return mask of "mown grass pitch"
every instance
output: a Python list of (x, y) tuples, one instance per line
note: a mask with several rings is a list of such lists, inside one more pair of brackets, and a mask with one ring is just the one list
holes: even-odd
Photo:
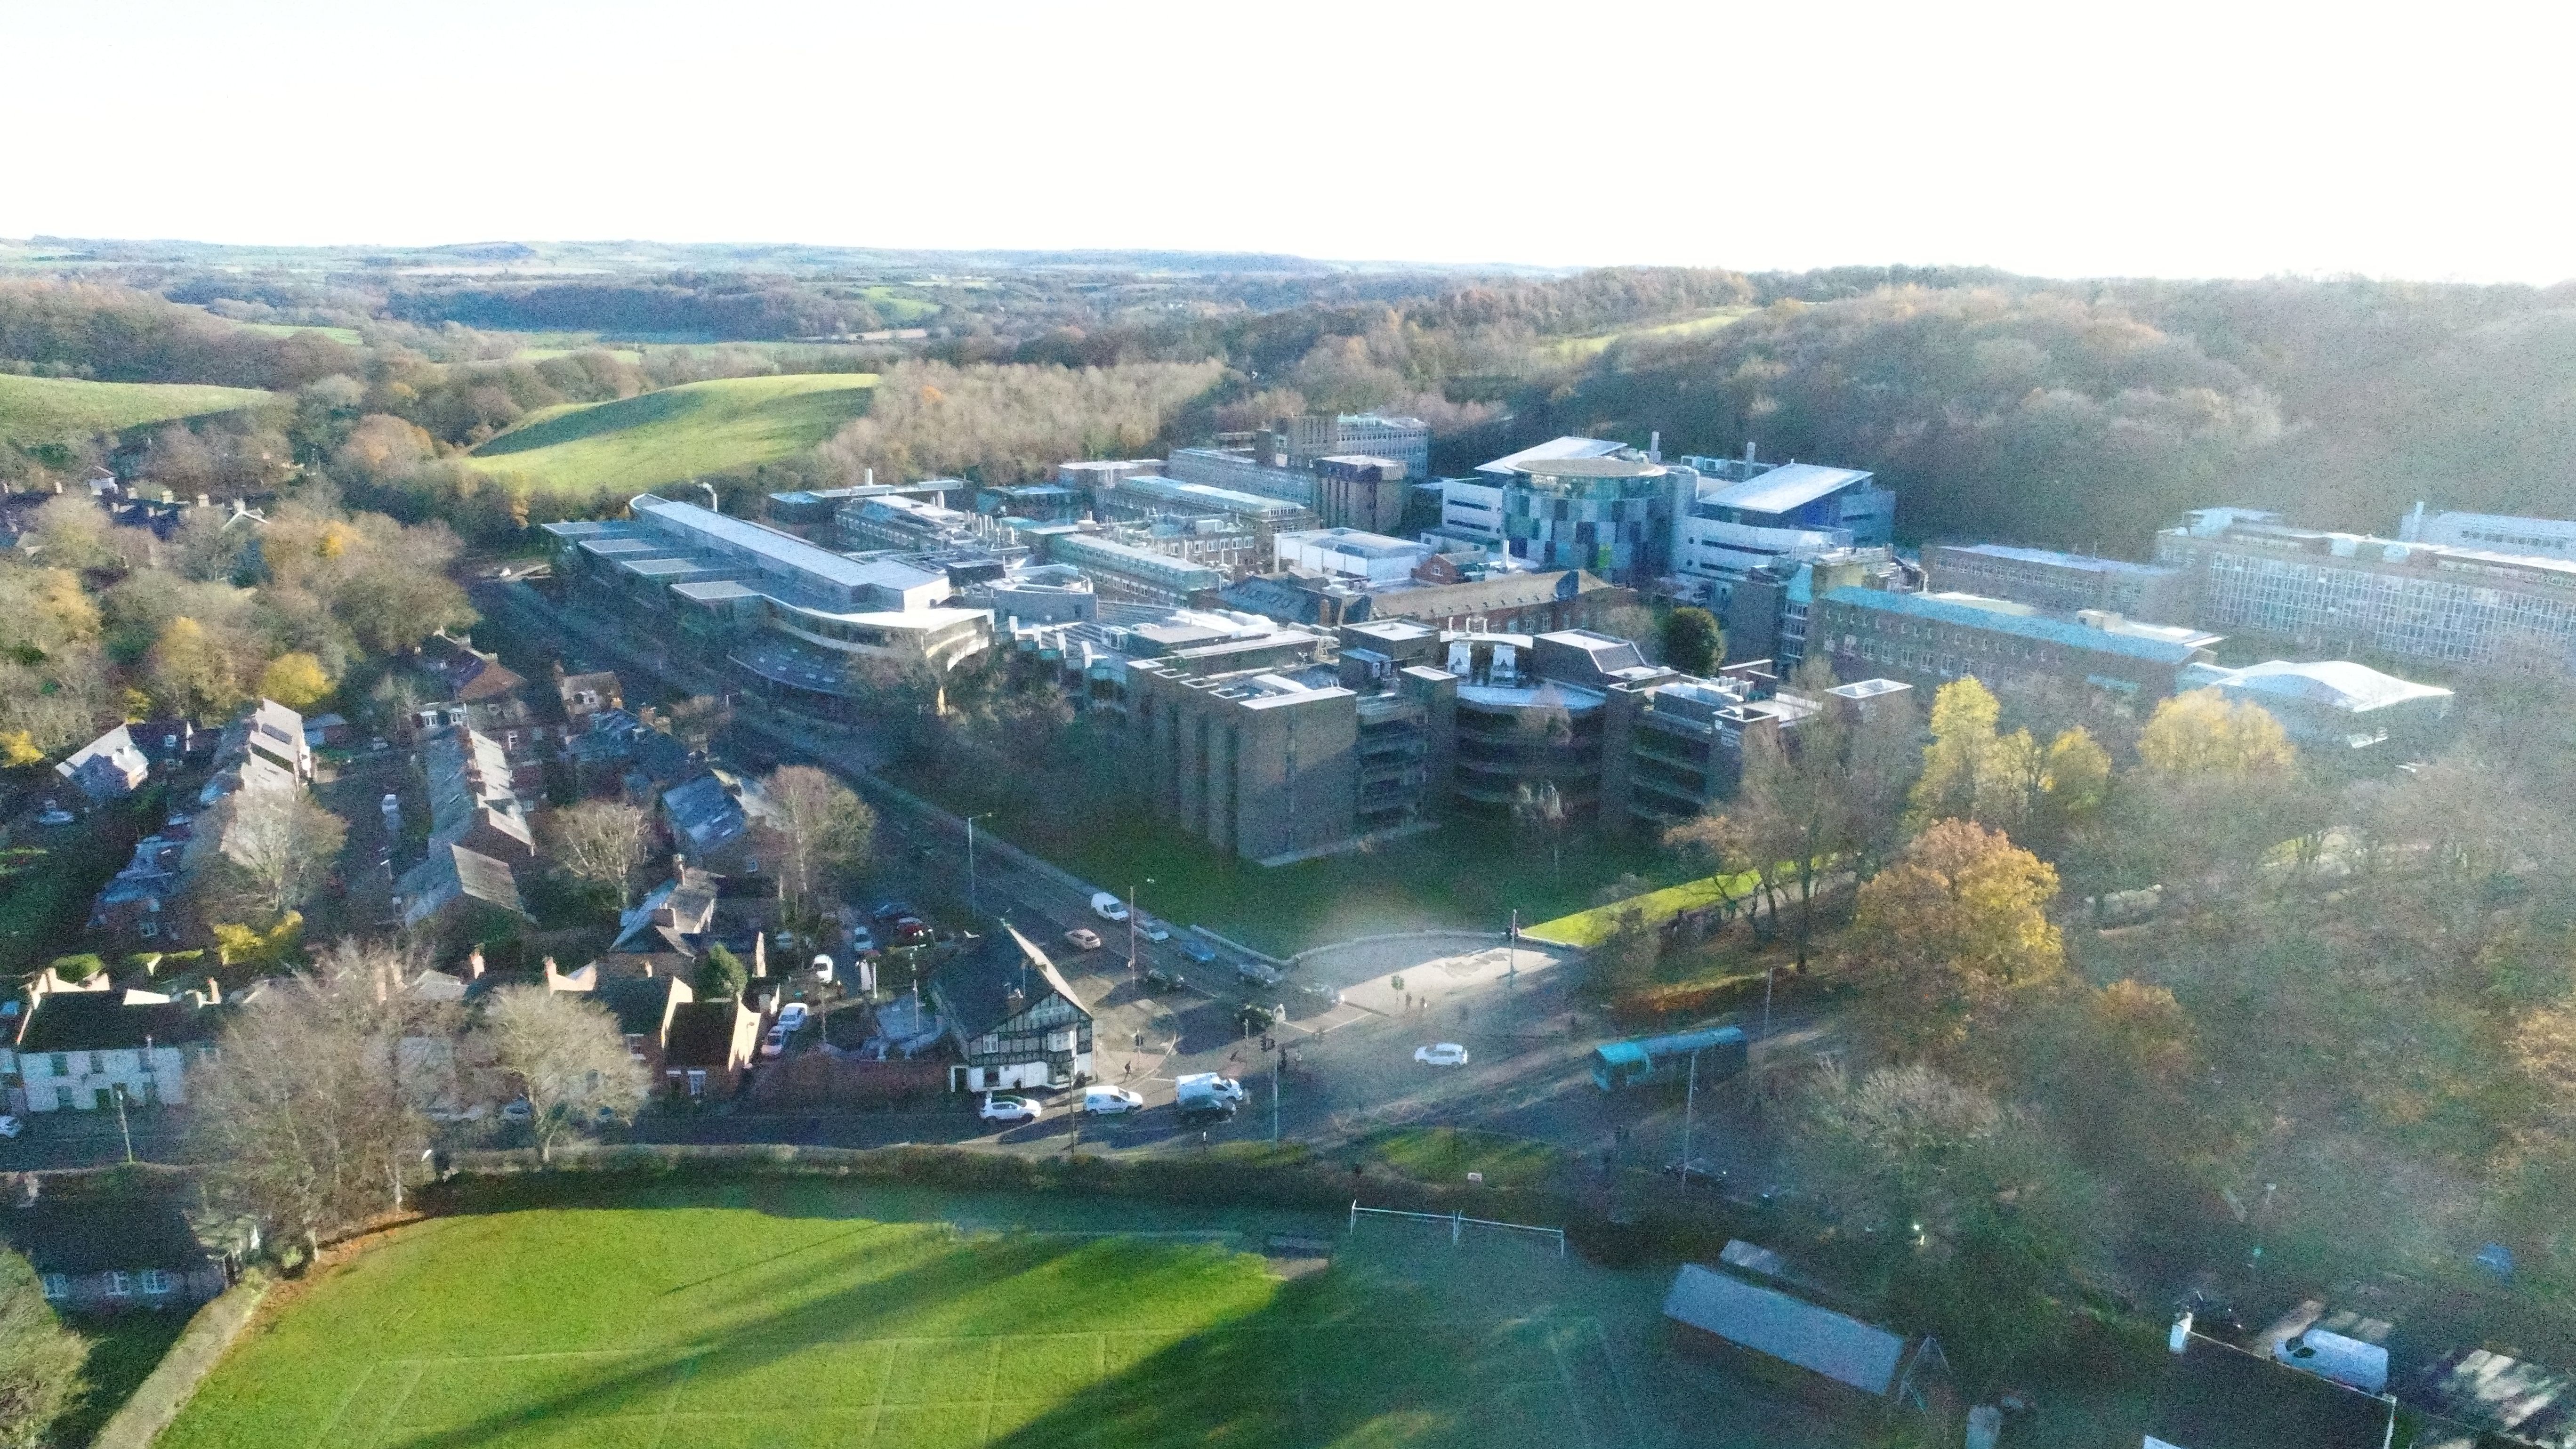
[(712, 380), (672, 387), (620, 400), (545, 410), (481, 445), (469, 456), (484, 472), (521, 477), (540, 488), (578, 490), (612, 487), (643, 490), (700, 476), (735, 472), (802, 453), (829, 439), (842, 425), (864, 412), (877, 378), (872, 374), (801, 374)]
[[(1627, 1449), (1641, 1434), (1600, 1321), (1557, 1290), (1554, 1255), (1522, 1254), (1484, 1274), (1457, 1273), (1444, 1233), (1414, 1243), (1391, 1233), (1348, 1250), (1330, 1271), (1288, 1281), (1259, 1259), (1202, 1236), (964, 1231), (941, 1222), (838, 1215), (872, 1205), (846, 1190), (779, 1186), (663, 1198), (654, 1205), (523, 1210), (432, 1220), (301, 1287), (216, 1370), (161, 1446), (317, 1449), (653, 1449), (682, 1446), (1175, 1446), (1474, 1445), (1478, 1449)], [(1442, 1265), (1430, 1280), (1409, 1271), (1421, 1260)]]

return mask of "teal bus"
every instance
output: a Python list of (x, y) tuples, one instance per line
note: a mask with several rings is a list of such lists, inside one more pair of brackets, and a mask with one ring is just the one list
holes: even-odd
[(1692, 1057), (1699, 1056), (1698, 1078), (1704, 1082), (1715, 1082), (1742, 1073), (1748, 1061), (1748, 1041), (1741, 1028), (1727, 1027), (1605, 1044), (1592, 1053), (1591, 1077), (1600, 1091), (1613, 1092), (1633, 1087), (1682, 1082), (1690, 1074)]

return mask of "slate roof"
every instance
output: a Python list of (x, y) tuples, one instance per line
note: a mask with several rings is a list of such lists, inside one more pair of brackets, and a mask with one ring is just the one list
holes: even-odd
[(942, 965), (931, 977), (930, 989), (939, 1006), (941, 1017), (964, 1038), (978, 1037), (1015, 1014), (1008, 1003), (1011, 991), (1024, 988), (1031, 1002), (1050, 989), (1089, 1016), (1088, 1007), (1058, 972), (1044, 952), (1014, 928), (1005, 926), (1001, 933), (985, 937), (973, 949)]
[(725, 1070), (739, 1064), (731, 1056), (740, 1006), (733, 1000), (681, 1004), (672, 1012), (662, 1060), (665, 1067)]
[(684, 982), (672, 975), (605, 980), (599, 984), (592, 997), (615, 1017), (621, 1034), (651, 1036), (660, 1041), (673, 1007), (673, 996), (687, 990)]
[(0, 1239), (25, 1256), (39, 1274), (83, 1275), (150, 1268), (183, 1273), (206, 1264), (213, 1258), (188, 1222), (179, 1199), (171, 1197), (131, 1199), (41, 1200), (25, 1206), (0, 1208)]
[(720, 777), (709, 773), (665, 790), (661, 805), (673, 831), (684, 838), (686, 851), (699, 854), (722, 846), (746, 833), (750, 820), (741, 805), (727, 792)]
[(434, 845), (426, 859), (404, 874), (397, 887), (404, 900), (404, 924), (415, 924), (460, 899), (472, 899), (515, 914), (527, 915), (510, 865), (459, 844)]
[(224, 1018), (222, 1008), (197, 1008), (182, 1002), (127, 1003), (124, 992), (48, 992), (34, 1003), (19, 1036), (18, 1050), (29, 1052), (139, 1049), (149, 1040), (154, 1046), (186, 1044), (210, 1039)]
[(2199, 1335), (2190, 1335), (2183, 1353), (2171, 1359), (2151, 1409), (2146, 1435), (2182, 1449), (2386, 1449), (2393, 1429), (2395, 1404)]
[(82, 781), (85, 768), (100, 779), (112, 779), (117, 786), (129, 788), (148, 774), (149, 762), (125, 725), (120, 724), (88, 743), (56, 765), (56, 773), (64, 779)]

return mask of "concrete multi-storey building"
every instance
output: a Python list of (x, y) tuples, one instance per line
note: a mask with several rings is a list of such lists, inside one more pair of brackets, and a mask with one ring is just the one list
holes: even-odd
[(629, 519), (545, 524), (556, 543), (559, 573), (570, 580), (577, 600), (633, 631), (641, 643), (717, 671), (785, 705), (839, 715), (863, 689), (869, 666), (925, 667), (941, 674), (985, 649), (991, 640), (990, 611), (951, 606), (952, 585), (945, 574), (894, 561), (859, 561), (767, 526), (647, 494), (631, 500)]
[(1148, 522), (1164, 520), (1232, 519), (1261, 542), (1280, 532), (1312, 528), (1317, 521), (1315, 512), (1305, 505), (1282, 498), (1149, 474), (1132, 474), (1096, 484), (1091, 494), (1097, 517)]
[(1398, 584), (1412, 579), (1417, 568), (1435, 552), (1430, 545), (1349, 527), (1282, 532), (1273, 538), (1273, 561), (1281, 567), (1345, 577), (1378, 586)]
[(1866, 471), (1801, 463), (1765, 464), (1748, 448), (1742, 460), (1687, 455), (1682, 461), (1669, 555), (1669, 570), (1684, 587), (1722, 609), (1735, 585), (1756, 569), (1800, 562), (1845, 549), (1890, 545), (1893, 537), (1895, 494), (1877, 487)]
[(1882, 675), (1928, 689), (1970, 674), (2001, 692), (2039, 684), (2083, 687), (2101, 691), (2115, 705), (2144, 707), (2175, 692), (2177, 672), (2188, 664), (2212, 662), (2220, 636), (2182, 627), (2137, 624), (2107, 613), (2089, 612), (2072, 621), (2048, 617), (2029, 605), (1965, 595), (1905, 593), (1843, 586), (1823, 595), (1813, 603), (1806, 643), (1808, 657), (1826, 656), (1843, 677)]
[(1366, 414), (1311, 415), (1279, 420), (1266, 435), (1270, 446), (1255, 451), (1283, 455), (1289, 467), (1313, 468), (1322, 460), (1337, 456), (1362, 456), (1393, 461), (1403, 466), (1406, 476), (1421, 478), (1429, 474), (1431, 434), (1428, 425), (1419, 418)]
[(1316, 504), (1317, 478), (1310, 469), (1285, 466), (1274, 459), (1265, 459), (1252, 449), (1206, 447), (1174, 449), (1164, 467), (1165, 475), (1177, 480), (1198, 483), (1284, 500), (1312, 509)]
[(2104, 610), (2147, 621), (2175, 622), (2186, 608), (2179, 569), (2166, 565), (2138, 563), (2042, 549), (1993, 544), (1935, 544), (1922, 550), (1922, 563), (1930, 588), (2010, 600), (2065, 614), (2086, 610)]
[(1073, 566), (1090, 579), (1103, 600), (1177, 606), (1211, 596), (1228, 582), (1228, 572), (1181, 556), (1080, 532), (1060, 532), (1045, 538), (1047, 562)]
[(1920, 584), (1920, 573), (1884, 546), (1837, 550), (1809, 559), (1782, 561), (1754, 569), (1728, 591), (1721, 614), (1729, 660), (1770, 659), (1782, 675), (1794, 671), (1805, 659), (1809, 619), (1815, 598), (1840, 587), (1868, 587), (1908, 593)]
[(1398, 460), (1366, 455), (1335, 455), (1317, 459), (1313, 466), (1318, 482), (1318, 508), (1325, 525), (1384, 533), (1401, 525), (1410, 491), (1408, 465)]
[(838, 509), (833, 518), (843, 547), (857, 552), (892, 551), (929, 553), (978, 547), (982, 540), (976, 528), (977, 516), (920, 498), (888, 495), (853, 500)]
[(2210, 508), (2188, 514), (2182, 526), (2157, 535), (2157, 561), (2180, 570), (2191, 621), (2204, 627), (2260, 634), (2307, 648), (2502, 670), (2564, 671), (2576, 665), (2576, 560), (2291, 527), (2276, 514), (2237, 508)]
[(2400, 522), (2397, 540), (2505, 553), (2519, 556), (2576, 559), (2576, 521), (2446, 510), (2428, 517), (2420, 500)]

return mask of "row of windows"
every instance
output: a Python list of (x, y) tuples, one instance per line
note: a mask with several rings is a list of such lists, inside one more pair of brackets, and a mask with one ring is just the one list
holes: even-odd
[[(144, 1269), (139, 1276), (141, 1291), (148, 1296), (161, 1296), (172, 1292), (176, 1286), (175, 1276), (161, 1269)], [(121, 1271), (107, 1273), (106, 1294), (112, 1297), (130, 1297), (136, 1292), (137, 1275)], [(45, 1298), (58, 1301), (70, 1298), (71, 1288), (68, 1276), (57, 1273), (43, 1274), (41, 1281)]]

